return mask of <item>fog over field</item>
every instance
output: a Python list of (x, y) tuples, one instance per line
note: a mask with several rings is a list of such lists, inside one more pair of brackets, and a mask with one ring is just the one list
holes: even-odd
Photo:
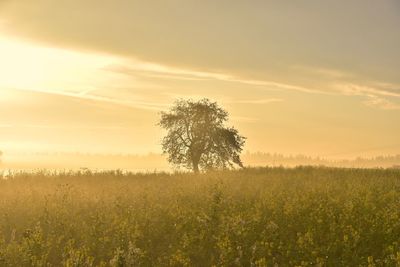
[[(173, 171), (178, 170), (169, 165), (165, 155), (157, 154), (134, 155), (128, 154), (94, 154), (72, 153), (26, 153), (24, 154), (12, 154), (3, 156), (3, 160), (0, 164), (0, 170), (31, 170), (46, 169), (69, 170), (91, 169), (92, 170), (109, 170), (118, 169), (136, 172)], [(400, 155), (394, 155), (380, 156), (367, 158), (359, 157), (343, 159), (339, 158), (331, 158), (315, 157), (300, 155), (288, 155), (265, 153), (254, 153), (246, 152), (241, 156), (245, 166), (250, 167), (263, 167), (267, 166), (272, 167), (282, 166), (286, 167), (307, 166), (323, 166), (353, 168), (400, 168)]]

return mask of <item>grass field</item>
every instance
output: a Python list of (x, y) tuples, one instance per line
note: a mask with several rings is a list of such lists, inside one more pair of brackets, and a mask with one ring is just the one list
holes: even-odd
[(301, 167), (295, 169), (265, 168), (211, 173), (202, 175), (184, 174), (136, 174), (126, 175), (119, 172), (97, 173), (84, 172), (52, 175), (44, 172), (33, 174), (16, 174), (5, 180), (0, 180), (0, 266), (217, 266), (400, 266), (400, 171), (377, 169), (345, 169)]

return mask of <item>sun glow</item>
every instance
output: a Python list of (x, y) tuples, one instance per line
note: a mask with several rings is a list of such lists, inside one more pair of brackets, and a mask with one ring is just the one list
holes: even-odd
[(118, 62), (118, 59), (110, 56), (91, 54), (87, 54), (63, 49), (46, 47), (28, 43), (1, 36), (0, 37), (0, 90), (4, 92), (0, 94), (1, 97), (6, 97), (7, 92), (1, 89), (24, 89), (46, 91), (62, 91), (77, 92), (90, 89), (95, 84), (97, 84), (105, 79), (99, 73), (104, 66)]

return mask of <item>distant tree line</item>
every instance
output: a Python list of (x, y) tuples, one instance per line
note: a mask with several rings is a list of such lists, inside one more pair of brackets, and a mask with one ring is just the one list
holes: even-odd
[(320, 157), (316, 157), (308, 156), (300, 154), (296, 155), (286, 155), (278, 153), (268, 153), (260, 152), (252, 153), (248, 152), (243, 155), (243, 159), (250, 165), (257, 166), (263, 166), (267, 165), (272, 166), (286, 166), (291, 167), (301, 165), (321, 165), (333, 167), (348, 167), (350, 168), (355, 167), (360, 168), (362, 167), (367, 168), (382, 167), (387, 168), (400, 166), (400, 154), (396, 155), (389, 155), (370, 157), (371, 158), (363, 157), (358, 157), (351, 159), (332, 159)]

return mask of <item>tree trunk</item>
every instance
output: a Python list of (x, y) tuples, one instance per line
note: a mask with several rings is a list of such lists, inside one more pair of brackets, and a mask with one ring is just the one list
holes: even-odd
[(198, 164), (199, 166), (199, 161), (197, 160), (193, 160), (193, 170), (195, 173), (199, 173), (199, 167)]

